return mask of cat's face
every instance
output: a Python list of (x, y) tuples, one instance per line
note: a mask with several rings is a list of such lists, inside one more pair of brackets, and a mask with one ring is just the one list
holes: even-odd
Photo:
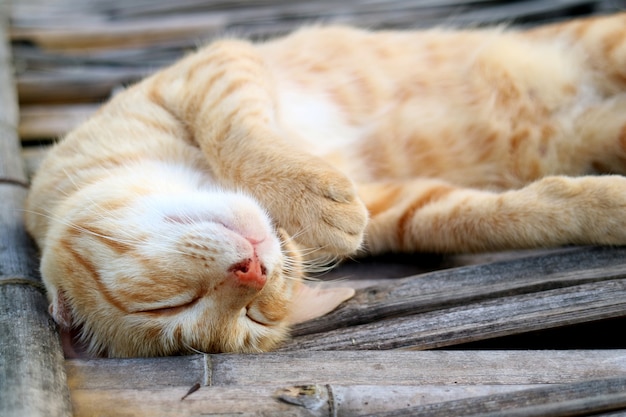
[(120, 178), (111, 178), (111, 183), (85, 187), (65, 202), (61, 210), (64, 218), (51, 225), (48, 242), (42, 256), (42, 272), (50, 293), (52, 315), (63, 327), (80, 326), (87, 353), (118, 357), (162, 355), (193, 352), (255, 352), (268, 350), (284, 339), (287, 329), (287, 318), (292, 297), (301, 284), (297, 250), (284, 233), (273, 226), (265, 212), (251, 199), (241, 194), (207, 190), (193, 190), (163, 184), (163, 193), (151, 193)]

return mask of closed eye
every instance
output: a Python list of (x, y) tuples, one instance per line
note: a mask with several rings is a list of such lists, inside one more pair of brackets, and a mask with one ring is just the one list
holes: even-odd
[(266, 319), (264, 319), (262, 315), (261, 316), (257, 310), (255, 313), (255, 309), (250, 305), (249, 305), (244, 308), (243, 313), (247, 319), (256, 324), (266, 327), (270, 325), (270, 323), (268, 323)]
[(269, 326), (265, 323), (263, 323), (261, 322), (256, 320), (250, 316), (251, 315), (246, 314), (247, 319), (259, 325), (264, 326)]
[(161, 307), (153, 309), (149, 309), (137, 311), (137, 313), (141, 313), (153, 315), (160, 315), (158, 316), (167, 315), (174, 315), (179, 313), (191, 307), (196, 304), (201, 297), (196, 297), (188, 302), (175, 306)]

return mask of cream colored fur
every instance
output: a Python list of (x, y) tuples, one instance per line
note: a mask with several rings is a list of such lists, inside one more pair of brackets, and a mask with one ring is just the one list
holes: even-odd
[(498, 29), (465, 31), (373, 32), (341, 27), (308, 27), (282, 39), (256, 44), (240, 40), (223, 40), (210, 45), (117, 95), (92, 118), (67, 136), (52, 151), (35, 178), (28, 201), (26, 224), (42, 250), (42, 274), (49, 292), (52, 314), (62, 327), (79, 331), (89, 353), (113, 356), (163, 355), (182, 352), (263, 351), (277, 346), (286, 336), (289, 323), (323, 314), (352, 294), (349, 290), (325, 293), (301, 285), (310, 259), (392, 251), (433, 251), (456, 252), (578, 244), (626, 244), (626, 125), (626, 14), (554, 25), (526, 32)]

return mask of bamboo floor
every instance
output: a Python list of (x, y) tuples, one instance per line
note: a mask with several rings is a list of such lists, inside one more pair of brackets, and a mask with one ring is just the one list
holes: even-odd
[(508, 23), (523, 25), (625, 9), (626, 1), (489, 1), (431, 0), (315, 1), (259, 0), (222, 2), (211, 0), (150, 1), (146, 0), (0, 0), (0, 416), (365, 416), (463, 416), (468, 415), (561, 416), (580, 415), (611, 416), (626, 415), (626, 343), (623, 336), (626, 323), (626, 248), (576, 247), (463, 256), (407, 255), (364, 259), (345, 264), (320, 279), (358, 287), (356, 296), (331, 314), (295, 327), (292, 340), (273, 353), (254, 355), (223, 354), (137, 359), (64, 359), (55, 325), (48, 315), (45, 291), (37, 272), (37, 251), (23, 229), (20, 215), (30, 176), (51, 143), (97, 109), (114, 91), (171, 62), (200, 43), (226, 33), (261, 39), (281, 34), (304, 24), (335, 22), (378, 28)]

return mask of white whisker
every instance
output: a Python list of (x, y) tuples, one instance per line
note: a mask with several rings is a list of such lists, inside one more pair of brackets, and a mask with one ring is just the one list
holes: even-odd
[(203, 355), (207, 355), (209, 353), (201, 351), (191, 346), (185, 342), (182, 343), (182, 344), (184, 348), (197, 354)]

